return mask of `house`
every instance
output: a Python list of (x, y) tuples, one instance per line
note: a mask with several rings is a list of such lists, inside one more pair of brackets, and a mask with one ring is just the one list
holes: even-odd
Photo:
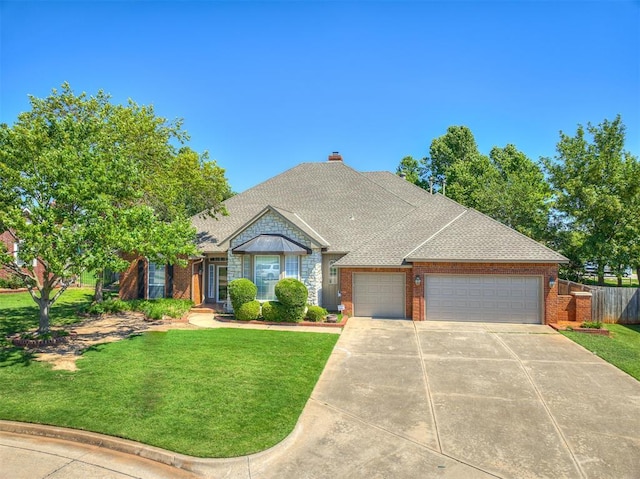
[(150, 264), (140, 257), (121, 278), (121, 296), (125, 298), (172, 296), (192, 299), (197, 303), (216, 303), (232, 308), (226, 291), (228, 283), (237, 278), (249, 278), (258, 286), (258, 300), (275, 300), (274, 287), (279, 279), (289, 277), (299, 278), (309, 289), (309, 302), (335, 311), (341, 306), (348, 315), (423, 320), (501, 321), (545, 324), (556, 321), (558, 313), (557, 273), (559, 264), (567, 261), (565, 257), (488, 217), (439, 194), (432, 194), (389, 172), (358, 172), (344, 163), (340, 154), (333, 153), (326, 162), (303, 163), (225, 201), (229, 215), (216, 219), (194, 216), (192, 222), (197, 229), (200, 257), (191, 259), (186, 267)]

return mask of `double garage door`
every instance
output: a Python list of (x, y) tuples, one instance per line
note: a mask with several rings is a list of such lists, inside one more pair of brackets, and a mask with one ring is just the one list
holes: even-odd
[(541, 323), (541, 278), (534, 276), (478, 275), (426, 275), (425, 297), (426, 309), (426, 320), (496, 322)]
[[(529, 323), (541, 323), (542, 305), (541, 278), (536, 276), (428, 274), (424, 276), (426, 320), (496, 322)], [(405, 318), (405, 275), (393, 273), (355, 273), (353, 279), (354, 316), (389, 318)]]

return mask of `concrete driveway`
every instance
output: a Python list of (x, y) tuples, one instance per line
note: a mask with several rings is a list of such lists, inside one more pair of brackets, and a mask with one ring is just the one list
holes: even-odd
[[(293, 433), (284, 442), (263, 453), (230, 460), (195, 460), (173, 454), (174, 462), (206, 478), (433, 478), (640, 478), (640, 383), (546, 326), (423, 322), (352, 318), (346, 327)], [(0, 454), (4, 438), (0, 434)]]

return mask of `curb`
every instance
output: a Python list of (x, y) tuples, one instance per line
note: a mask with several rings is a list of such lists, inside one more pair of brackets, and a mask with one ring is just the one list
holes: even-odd
[(281, 441), (270, 448), (250, 455), (227, 458), (203, 458), (182, 454), (130, 440), (87, 431), (62, 427), (12, 421), (0, 420), (0, 432), (41, 437), (68, 441), (107, 449), (139, 457), (187, 471), (201, 474), (208, 470), (218, 470), (227, 466), (231, 468), (244, 464), (249, 468), (249, 461), (274, 453), (289, 446), (299, 435), (303, 428), (299, 421), (304, 413), (304, 409), (293, 430)]

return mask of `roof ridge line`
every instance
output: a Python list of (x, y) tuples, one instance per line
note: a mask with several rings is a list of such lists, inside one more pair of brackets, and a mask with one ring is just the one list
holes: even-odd
[(301, 217), (295, 212), (291, 211), (292, 214), (296, 217), (303, 223), (315, 234), (320, 238), (328, 245), (330, 245), (331, 244), (310, 225)]
[(419, 249), (439, 234), (447, 228), (461, 217), (466, 214), (470, 209), (467, 208), (458, 215), (437, 231), (411, 251), (404, 256), (404, 260), (417, 250)]
[[(367, 181), (374, 184), (378, 187), (382, 189), (389, 194), (394, 196), (415, 209), (418, 205), (413, 204), (408, 201), (395, 193), (386, 188), (366, 175), (367, 172), (363, 172), (354, 170), (363, 178)], [(374, 173), (373, 171), (368, 173)]]

